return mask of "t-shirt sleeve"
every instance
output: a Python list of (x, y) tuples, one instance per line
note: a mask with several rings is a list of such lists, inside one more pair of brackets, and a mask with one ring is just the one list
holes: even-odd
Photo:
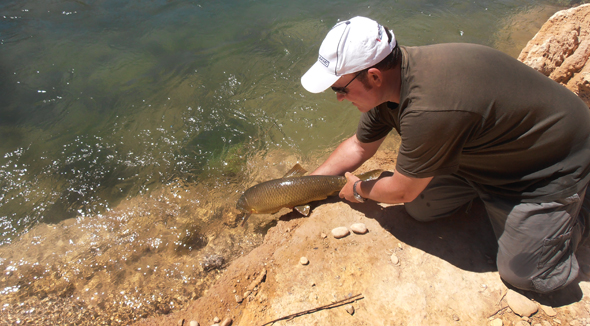
[(422, 178), (454, 173), (459, 168), (462, 151), (469, 150), (463, 147), (480, 127), (481, 123), (481, 117), (471, 112), (453, 111), (432, 111), (418, 110), (405, 114), (402, 118), (400, 124), (401, 143), (398, 156), (396, 170), (409, 177)]
[(392, 125), (387, 123), (385, 118), (380, 115), (382, 115), (383, 105), (371, 109), (369, 112), (362, 113), (357, 129), (356, 135), (359, 141), (363, 143), (368, 143), (376, 141), (383, 138), (393, 129)]

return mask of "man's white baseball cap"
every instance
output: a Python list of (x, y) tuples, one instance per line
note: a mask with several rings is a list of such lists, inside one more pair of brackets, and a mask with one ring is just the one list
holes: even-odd
[(388, 43), (388, 36), (383, 26), (369, 18), (357, 16), (348, 20), (337, 23), (329, 32), (320, 46), (318, 60), (302, 77), (301, 82), (304, 88), (313, 94), (322, 92), (331, 86), (343, 75), (357, 72), (375, 65), (383, 60), (395, 48), (396, 42), (395, 37), (391, 31), (392, 40)]

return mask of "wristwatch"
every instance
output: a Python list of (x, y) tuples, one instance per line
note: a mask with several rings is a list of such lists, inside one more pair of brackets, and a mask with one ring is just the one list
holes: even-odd
[(357, 191), (356, 188), (358, 183), (359, 183), (363, 180), (357, 180), (353, 185), (353, 194), (356, 200), (362, 203), (365, 202), (366, 199), (361, 196), (360, 195)]

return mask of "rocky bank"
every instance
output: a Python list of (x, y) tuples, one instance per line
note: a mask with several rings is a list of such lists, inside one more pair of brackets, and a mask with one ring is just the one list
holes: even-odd
[[(134, 325), (268, 325), (569, 325), (590, 325), (590, 284), (590, 247), (579, 247), (578, 255), (583, 271), (576, 282), (564, 289), (550, 295), (525, 294), (525, 298), (508, 288), (499, 277), (495, 264), (496, 243), (481, 202), (475, 202), (472, 207), (448, 219), (427, 223), (418, 223), (409, 217), (402, 206), (380, 205), (376, 203), (352, 204), (341, 201), (336, 197), (315, 204), (310, 216), (306, 218), (288, 210), (272, 215), (253, 216), (246, 227), (251, 228), (272, 224), (261, 246), (232, 262), (220, 276), (214, 285), (186, 309), (163, 316), (145, 319)], [(590, 65), (586, 66), (590, 51), (590, 5), (583, 5), (554, 14), (523, 50), (518, 59), (565, 85), (590, 104)], [(360, 168), (360, 172), (379, 167), (392, 172), (395, 166), (397, 139), (392, 135), (376, 156)], [(354, 223), (363, 223), (369, 230), (364, 234), (351, 233), (343, 238), (336, 239), (331, 232), (336, 227), (350, 228)]]

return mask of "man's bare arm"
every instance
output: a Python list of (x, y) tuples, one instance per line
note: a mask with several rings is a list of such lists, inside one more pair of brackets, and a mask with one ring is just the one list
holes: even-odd
[(360, 167), (363, 163), (374, 155), (385, 138), (376, 141), (371, 143), (363, 143), (359, 141), (356, 134), (341, 143), (328, 158), (324, 163), (311, 173), (311, 175), (341, 175), (346, 172), (353, 171)]
[[(404, 203), (413, 201), (426, 187), (433, 177), (423, 178), (414, 178), (406, 176), (398, 172), (391, 176), (382, 178), (377, 180), (360, 182), (357, 191), (361, 197), (370, 199), (379, 202), (393, 204)], [(353, 185), (359, 178), (350, 173), (346, 173), (347, 183), (340, 192), (340, 197), (352, 202), (357, 202), (353, 195)]]

